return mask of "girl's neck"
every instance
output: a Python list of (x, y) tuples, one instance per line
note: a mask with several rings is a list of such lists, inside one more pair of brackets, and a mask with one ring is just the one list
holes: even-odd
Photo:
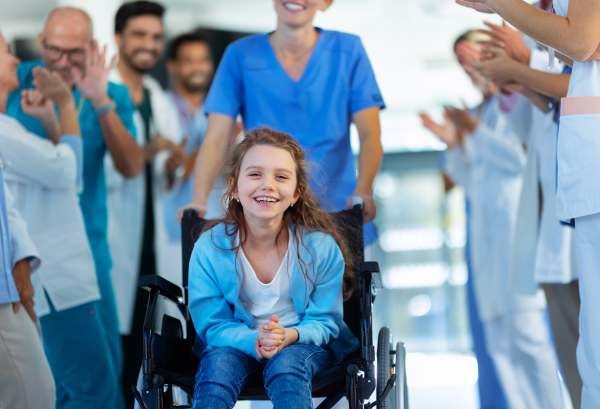
[[(247, 234), (245, 246), (249, 246), (255, 249), (260, 248), (271, 249), (277, 246), (276, 240), (282, 224), (282, 218), (276, 218), (279, 220), (270, 220), (266, 221), (262, 220), (255, 220), (250, 218), (246, 218)], [(288, 235), (284, 234), (280, 239)]]
[(319, 34), (315, 29), (312, 23), (297, 27), (292, 27), (280, 21), (279, 19), (277, 28), (269, 37), (272, 45), (276, 52), (283, 55), (300, 56), (312, 50), (318, 38)]

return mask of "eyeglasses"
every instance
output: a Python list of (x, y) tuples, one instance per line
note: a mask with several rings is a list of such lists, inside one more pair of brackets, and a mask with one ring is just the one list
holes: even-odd
[(65, 53), (70, 62), (75, 63), (80, 63), (84, 61), (86, 56), (85, 50), (81, 48), (67, 49), (63, 49), (55, 46), (44, 44), (45, 56), (50, 62), (59, 61)]

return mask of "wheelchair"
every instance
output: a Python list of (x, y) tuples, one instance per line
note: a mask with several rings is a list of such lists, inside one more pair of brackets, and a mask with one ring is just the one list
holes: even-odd
[[(316, 409), (330, 409), (345, 396), (351, 409), (369, 409), (375, 407), (386, 409), (408, 409), (408, 400), (404, 343), (398, 342), (394, 348), (391, 331), (386, 326), (379, 331), (377, 354), (373, 343), (372, 308), (378, 290), (383, 288), (381, 276), (377, 262), (364, 262), (362, 204), (358, 204), (351, 209), (333, 213), (334, 218), (348, 242), (351, 253), (355, 257), (356, 273), (362, 285), (344, 305), (344, 320), (354, 335), (360, 342), (359, 348), (338, 365), (315, 375), (312, 382), (312, 394), (314, 398), (326, 398)], [(141, 276), (139, 282), (140, 287), (150, 292), (143, 329), (143, 388), (141, 392), (132, 387), (137, 402), (142, 409), (162, 409), (191, 408), (191, 405), (178, 403), (175, 391), (187, 394), (191, 403), (200, 359), (194, 352), (196, 333), (188, 309), (188, 276), (189, 262), (195, 242), (205, 221), (197, 216), (193, 210), (186, 210), (182, 221), (183, 293), (180, 287), (159, 276)], [(186, 337), (183, 336), (181, 321), (166, 314), (162, 318), (162, 327), (160, 335), (154, 331), (155, 312), (159, 296), (176, 304), (186, 321)], [(261, 374), (248, 378), (238, 400), (269, 400)], [(372, 403), (366, 402), (376, 389), (376, 398)]]

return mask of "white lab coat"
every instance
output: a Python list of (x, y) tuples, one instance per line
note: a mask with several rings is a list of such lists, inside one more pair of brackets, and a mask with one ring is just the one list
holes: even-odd
[[(543, 113), (521, 96), (513, 110), (504, 114), (508, 124), (527, 143), (527, 165), (524, 172), (524, 180), (519, 202), (512, 253), (510, 280), (510, 288), (518, 293), (536, 295), (540, 283), (568, 283), (578, 277), (578, 264), (574, 231), (569, 227), (561, 225), (556, 215), (556, 166), (557, 126), (553, 120), (553, 112)], [(548, 52), (532, 48), (530, 67), (539, 70), (547, 70), (548, 60)], [(557, 73), (562, 71), (562, 65), (555, 61), (555, 68), (549, 71)], [(542, 208), (540, 213), (540, 188), (542, 195)]]
[[(146, 191), (145, 182), (145, 169), (136, 178), (126, 179), (116, 169), (108, 152), (105, 158), (105, 171), (107, 183), (108, 223), (108, 240), (113, 262), (111, 273), (119, 318), (121, 335), (129, 335), (131, 328), (139, 274), (143, 229)], [(158, 154), (153, 162), (154, 176), (153, 192), (155, 248), (157, 274), (169, 278), (169, 266), (167, 250), (167, 241), (163, 216), (162, 203), (168, 192), (165, 165), (170, 153), (162, 151)], [(176, 111), (158, 82), (147, 74), (143, 79), (145, 88), (149, 91), (152, 112), (151, 135), (158, 134), (176, 144), (180, 144), (181, 134)], [(137, 142), (141, 147), (146, 144), (144, 124), (140, 114), (137, 110), (134, 117), (137, 133)], [(117, 69), (113, 69), (109, 78), (113, 83), (124, 84)]]
[(5, 161), (12, 163), (5, 170), (5, 182), (14, 197), (14, 205), (27, 223), (27, 229), (43, 261), (37, 272), (32, 278), (35, 290), (35, 310), (38, 316), (43, 316), (51, 312), (44, 293), (46, 292), (56, 309), (60, 311), (100, 299), (100, 295), (94, 261), (85, 230), (83, 218), (79, 205), (78, 190), (81, 186), (81, 169), (77, 169), (75, 152), (65, 142), (56, 145), (29, 132), (19, 122), (0, 113), (0, 148)]
[(463, 150), (455, 148), (447, 153), (446, 172), (455, 183), (463, 185), (470, 203), (470, 227), (469, 234), (470, 252), (473, 270), (475, 294), (482, 321), (489, 321), (509, 313), (542, 309), (546, 306), (543, 294), (539, 293), (532, 297), (516, 297), (508, 285), (513, 234), (516, 217), (517, 206), (522, 183), (521, 173), (525, 165), (526, 156), (521, 141), (508, 127), (503, 117), (499, 115), (498, 100), (494, 96), (481, 109), (478, 126), (474, 133), (466, 139)]

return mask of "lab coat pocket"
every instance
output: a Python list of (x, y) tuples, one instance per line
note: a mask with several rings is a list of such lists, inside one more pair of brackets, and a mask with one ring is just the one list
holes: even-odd
[(37, 234), (34, 239), (42, 260), (42, 264), (38, 272), (44, 288), (55, 307), (59, 311), (89, 302), (100, 299), (100, 295), (93, 256), (84, 229), (78, 225), (74, 226), (71, 225)]

